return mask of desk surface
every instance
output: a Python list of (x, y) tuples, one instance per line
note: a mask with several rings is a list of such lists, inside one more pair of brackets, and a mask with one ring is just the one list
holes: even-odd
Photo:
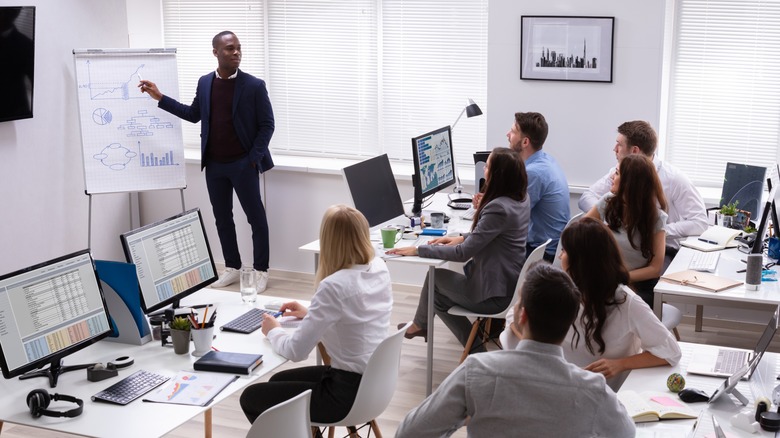
[[(773, 311), (772, 306), (780, 305), (780, 282), (762, 282), (758, 291), (745, 290), (744, 284), (718, 292), (713, 292), (699, 288), (672, 283), (666, 281), (662, 279), (656, 284), (653, 309), (659, 319), (663, 316), (661, 302), (675, 302), (698, 305), (716, 305), (757, 310), (764, 310)], [(736, 272), (746, 267), (742, 260), (746, 259), (746, 254), (740, 252), (735, 248), (720, 251), (720, 256), (715, 275), (745, 282), (745, 273)], [(683, 246), (667, 269), (666, 273), (672, 273), (687, 270), (695, 250)]]
[[(699, 438), (714, 436), (711, 417), (715, 416), (725, 432), (731, 436), (748, 436), (775, 437), (774, 433), (763, 431), (753, 435), (731, 426), (731, 417), (744, 408), (755, 410), (753, 402), (757, 396), (765, 396), (771, 400), (772, 391), (777, 383), (778, 367), (778, 353), (766, 353), (750, 381), (741, 381), (736, 388), (751, 401), (748, 406), (744, 407), (731, 396), (724, 396), (709, 405), (705, 403), (692, 403), (687, 405), (696, 412), (705, 411), (701, 418), (702, 423), (693, 437)], [(681, 342), (680, 345), (683, 355), (679, 364), (674, 367), (666, 366), (632, 370), (619, 391), (631, 390), (639, 392), (645, 391), (657, 393), (666, 393), (673, 395), (666, 387), (666, 379), (673, 371), (682, 374), (686, 380), (686, 388), (697, 388), (711, 394), (723, 383), (724, 378), (690, 375), (685, 372), (693, 354), (700, 349), (715, 350), (721, 347), (708, 345)], [(643, 423), (637, 424), (637, 437), (662, 436), (686, 436), (691, 431), (696, 420), (664, 420), (659, 422)]]
[[(163, 435), (210, 408), (217, 403), (283, 364), (287, 360), (272, 351), (270, 344), (259, 330), (248, 335), (218, 331), (213, 346), (224, 351), (263, 353), (263, 363), (248, 376), (242, 376), (220, 393), (209, 406), (203, 407), (141, 402), (140, 398), (125, 406), (90, 401), (90, 396), (138, 370), (142, 369), (173, 377), (180, 370), (193, 371), (192, 364), (197, 358), (189, 354), (175, 355), (171, 346), (161, 347), (159, 339), (140, 346), (101, 341), (65, 358), (65, 365), (98, 362), (105, 363), (123, 355), (133, 356), (135, 364), (119, 371), (119, 376), (99, 382), (88, 382), (85, 369), (61, 374), (57, 388), (49, 388), (47, 379), (39, 378), (21, 381), (17, 378), (0, 381), (0, 421), (86, 436), (107, 437), (154, 437)], [(76, 396), (84, 401), (84, 413), (76, 418), (31, 417), (26, 405), (26, 396), (32, 389), (43, 388), (49, 392)], [(210, 303), (218, 306), (217, 327), (247, 311), (249, 307), (243, 304), (239, 293), (205, 289), (183, 300), (182, 305), (189, 305)], [(72, 408), (72, 403), (52, 402), (49, 409)], [(277, 299), (260, 295), (255, 305), (261, 307), (262, 303)]]

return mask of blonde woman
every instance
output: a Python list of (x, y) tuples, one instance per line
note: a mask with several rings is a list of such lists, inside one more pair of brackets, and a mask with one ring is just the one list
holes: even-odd
[(324, 344), (331, 359), (331, 365), (305, 367), (283, 371), (272, 376), (269, 382), (249, 386), (241, 395), (240, 404), (249, 421), (253, 422), (262, 412), (307, 390), (312, 389), (310, 412), (312, 421), (324, 423), (338, 421), (345, 417), (351, 408), (368, 361), (377, 346), (387, 336), (392, 305), (391, 280), (384, 261), (375, 257), (375, 251), (370, 241), (368, 222), (357, 209), (342, 205), (331, 206), (325, 213), (320, 230), (320, 260), (315, 281), (316, 290), (308, 309), (297, 302), (286, 303), (279, 308), (284, 314), (302, 318), (299, 328), (291, 333), (284, 330), (275, 318), (267, 317), (263, 320), (262, 331), (270, 341), (275, 352), (295, 362), (306, 359), (319, 341)]

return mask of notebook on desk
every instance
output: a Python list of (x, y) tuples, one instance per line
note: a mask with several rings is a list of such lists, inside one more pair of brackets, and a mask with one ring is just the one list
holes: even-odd
[(683, 246), (706, 252), (711, 251), (721, 250), (732, 247), (738, 246), (738, 242), (734, 239), (741, 234), (740, 230), (728, 228), (720, 226), (710, 226), (700, 237), (691, 237), (679, 243)]
[(695, 350), (692, 359), (687, 368), (687, 373), (710, 376), (727, 377), (732, 375), (741, 369), (748, 368), (743, 379), (749, 379), (757, 367), (773, 338), (777, 329), (779, 307), (769, 321), (762, 335), (759, 339), (753, 351), (723, 348), (716, 350), (699, 348)]

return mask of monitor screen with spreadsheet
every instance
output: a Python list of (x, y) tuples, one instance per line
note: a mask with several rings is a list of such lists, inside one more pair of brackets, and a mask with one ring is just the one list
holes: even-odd
[(63, 358), (84, 348), (105, 337), (113, 331), (98, 277), (89, 249), (74, 253), (5, 275), (0, 276), (0, 362), (4, 378), (10, 378), (50, 365), (48, 369), (27, 374), (28, 377), (42, 376), (49, 377), (52, 387), (56, 385), (58, 375), (65, 371), (84, 368), (60, 366)]
[(179, 300), (209, 285), (217, 280), (217, 273), (199, 209), (193, 209), (158, 222), (125, 233), (120, 236), (127, 262), (135, 264), (140, 289), (143, 311), (148, 314), (169, 305), (178, 307)]

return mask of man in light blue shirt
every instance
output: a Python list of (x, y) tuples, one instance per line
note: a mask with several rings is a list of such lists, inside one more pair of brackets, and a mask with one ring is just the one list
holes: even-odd
[(562, 170), (554, 158), (541, 150), (548, 135), (548, 125), (543, 115), (535, 112), (517, 112), (515, 116), (515, 121), (507, 135), (509, 147), (520, 153), (525, 163), (528, 180), (528, 193), (531, 209), (531, 219), (526, 250), (526, 255), (547, 240), (552, 239), (545, 252), (544, 259), (552, 263), (554, 258), (560, 236), (570, 217), (569, 192), (567, 180)]

